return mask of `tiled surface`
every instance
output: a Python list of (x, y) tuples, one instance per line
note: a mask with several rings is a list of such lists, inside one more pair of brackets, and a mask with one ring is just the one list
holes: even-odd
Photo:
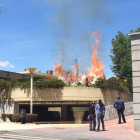
[[(35, 135), (46, 136), (51, 137), (49, 136), (63, 137), (66, 139), (71, 138), (75, 139), (94, 140), (140, 140), (140, 133), (135, 132), (134, 130), (133, 115), (129, 116), (126, 116), (126, 119), (127, 123), (117, 124), (118, 120), (118, 119), (111, 120), (107, 121), (105, 121), (105, 127), (107, 131), (93, 132), (95, 131), (89, 131), (89, 124), (83, 125), (80, 124), (75, 126), (75, 124), (71, 125), (67, 124), (67, 125), (60, 124), (54, 125), (49, 125), (50, 127), (44, 127), (48, 125), (47, 124), (45, 125), (39, 125), (43, 127), (41, 128), (30, 129), (22, 130), (15, 130), (15, 132), (26, 134)], [(71, 127), (72, 126), (74, 127)]]

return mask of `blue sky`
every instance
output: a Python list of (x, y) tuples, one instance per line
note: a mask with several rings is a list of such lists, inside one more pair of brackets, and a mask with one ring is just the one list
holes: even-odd
[(53, 63), (56, 62), (63, 64), (65, 69), (71, 69), (74, 63), (74, 59), (78, 59), (80, 65), (81, 71), (84, 71), (86, 68), (91, 66), (91, 62), (92, 44), (95, 40), (93, 38), (90, 33), (100, 29), (103, 38), (102, 38), (98, 54), (98, 58), (104, 63), (105, 67), (105, 73), (107, 78), (114, 76), (110, 69), (110, 65), (112, 64), (110, 57), (110, 50), (112, 47), (111, 43), (111, 39), (114, 38), (118, 31), (125, 33), (123, 34), (129, 33), (130, 29), (134, 30), (140, 27), (140, 1), (138, 0), (97, 0), (30, 0), (1, 0), (0, 9), (1, 9), (0, 18), (0, 69), (3, 70), (16, 72), (21, 71), (25, 68), (32, 67), (36, 67), (38, 72), (40, 69), (44, 74), (46, 70), (53, 69)]

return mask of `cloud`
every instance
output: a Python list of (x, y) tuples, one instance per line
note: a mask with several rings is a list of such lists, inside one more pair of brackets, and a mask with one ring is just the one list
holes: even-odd
[(12, 64), (9, 63), (9, 61), (3, 62), (5, 61), (0, 61), (0, 67), (4, 67), (15, 68)]

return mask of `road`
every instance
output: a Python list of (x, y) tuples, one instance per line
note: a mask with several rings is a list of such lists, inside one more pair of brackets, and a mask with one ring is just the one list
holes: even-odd
[(105, 121), (105, 127), (106, 131), (94, 132), (96, 131), (89, 131), (89, 124), (47, 124), (41, 125), (29, 124), (11, 123), (0, 123), (0, 140), (47, 140), (119, 140), (140, 140), (140, 133), (134, 131), (134, 128), (133, 115), (129, 116), (126, 116), (126, 119), (127, 123), (117, 124), (118, 120), (118, 119), (111, 120), (107, 121)]
[[(62, 137), (48, 136), (44, 136), (46, 135), (42, 136), (33, 134), (31, 135), (27, 135), (26, 133), (26, 135), (23, 133), (18, 133), (12, 132), (8, 131), (10, 132), (0, 132), (0, 140), (73, 140), (73, 138)], [(74, 139), (77, 140), (82, 140), (80, 139)], [(89, 140), (87, 139), (81, 139), (84, 140)]]

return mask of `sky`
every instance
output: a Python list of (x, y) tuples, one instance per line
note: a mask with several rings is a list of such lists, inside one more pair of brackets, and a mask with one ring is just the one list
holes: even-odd
[(0, 18), (0, 70), (10, 71), (15, 72), (22, 71), (26, 68), (31, 67), (36, 67), (38, 72), (40, 69), (43, 74), (48, 70), (53, 70), (54, 68), (53, 64), (56, 62), (63, 65), (66, 70), (72, 69), (72, 65), (74, 64), (74, 60), (77, 59), (80, 67), (80, 71), (83, 72), (89, 67), (91, 67), (92, 44), (94, 43), (94, 38), (91, 33), (99, 30), (102, 36), (100, 45), (98, 51), (98, 59), (102, 61), (104, 65), (105, 74), (107, 78), (114, 76), (110, 68), (112, 64), (111, 59), (109, 55), (111, 55), (110, 49), (112, 48), (111, 40), (116, 37), (118, 30), (125, 34), (129, 33), (130, 30), (136, 30), (140, 25), (140, 1), (138, 0), (97, 0), (31, 0), (0, 0), (0, 11), (1, 9)]

